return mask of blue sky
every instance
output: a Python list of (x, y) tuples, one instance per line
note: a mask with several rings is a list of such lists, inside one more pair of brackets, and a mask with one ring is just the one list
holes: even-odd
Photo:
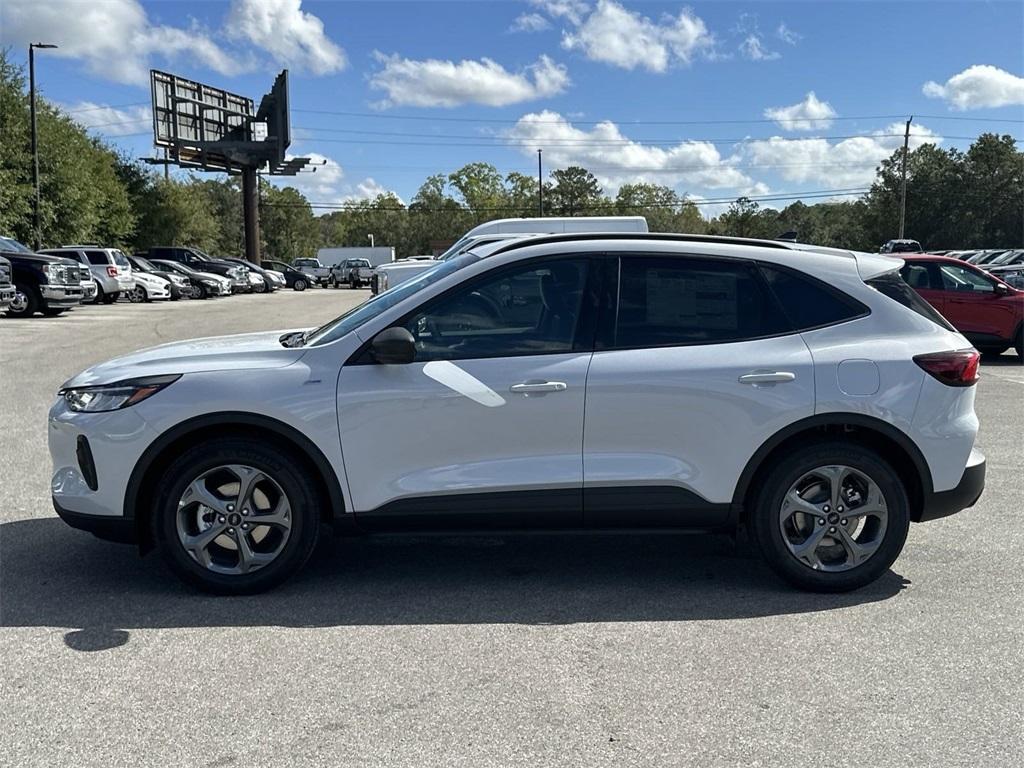
[(1017, 2), (779, 2), (651, 3), (622, 0), (535, 0), (528, 2), (315, 2), (308, 0), (233, 0), (198, 2), (119, 0), (5, 0), (0, 7), (0, 39), (20, 59), (29, 40), (58, 43), (60, 50), (40, 52), (36, 70), (42, 92), (99, 134), (138, 157), (152, 155), (148, 68), (163, 69), (259, 99), (283, 66), (291, 71), (295, 155), (311, 155), (328, 165), (290, 181), (324, 206), (390, 189), (408, 202), (424, 177), (482, 159), (504, 171), (536, 172), (536, 148), (544, 148), (547, 169), (575, 163), (592, 169), (610, 193), (624, 182), (642, 180), (666, 184), (698, 200), (722, 200), (745, 193), (781, 207), (793, 196), (837, 195), (867, 187), (875, 164), (901, 144), (902, 119), (915, 114), (912, 142), (964, 147), (983, 130), (1024, 136), (1024, 4)]

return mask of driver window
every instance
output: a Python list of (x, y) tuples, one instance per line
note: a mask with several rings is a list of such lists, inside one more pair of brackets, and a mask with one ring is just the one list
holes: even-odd
[(940, 270), (944, 289), (948, 291), (969, 292), (994, 292), (994, 284), (984, 277), (967, 268), (956, 265), (942, 264)]
[(572, 351), (586, 280), (588, 264), (586, 259), (568, 259), (539, 263), (503, 270), (499, 274), (452, 293), (414, 315), (405, 325), (416, 341), (416, 361), (468, 359), (543, 354)]

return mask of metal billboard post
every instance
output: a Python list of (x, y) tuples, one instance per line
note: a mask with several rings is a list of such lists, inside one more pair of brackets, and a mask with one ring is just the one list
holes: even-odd
[(243, 216), (244, 224), (245, 260), (261, 266), (260, 243), (259, 198), (258, 178), (256, 169), (252, 167), (243, 167), (242, 172)]

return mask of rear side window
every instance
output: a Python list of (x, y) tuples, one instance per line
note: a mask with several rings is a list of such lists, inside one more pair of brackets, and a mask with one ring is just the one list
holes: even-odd
[(655, 347), (733, 342), (781, 334), (791, 331), (789, 323), (776, 307), (753, 265), (702, 259), (662, 257), (627, 257), (620, 261), (619, 298), (612, 346), (620, 348)]
[(941, 289), (941, 286), (933, 285), (932, 275), (932, 271), (927, 263), (906, 263), (899, 273), (903, 280), (912, 288), (918, 290)]
[(109, 265), (109, 260), (106, 251), (99, 251), (92, 250), (86, 251), (86, 255), (90, 264), (99, 265)]
[(954, 327), (936, 310), (905, 282), (897, 271), (893, 271), (868, 280), (867, 284), (879, 292), (944, 328), (951, 331), (955, 331)]
[(772, 291), (796, 330), (803, 331), (847, 321), (868, 314), (868, 308), (848, 296), (812, 278), (790, 270), (762, 264), (760, 268)]

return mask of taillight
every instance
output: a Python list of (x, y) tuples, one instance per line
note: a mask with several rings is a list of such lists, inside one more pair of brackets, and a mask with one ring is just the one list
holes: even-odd
[(113, 266), (107, 266), (106, 270), (109, 277), (115, 277), (118, 275), (118, 271), (117, 267)]
[(966, 387), (974, 385), (979, 380), (979, 371), (980, 353), (974, 349), (917, 355), (913, 358), (914, 362), (932, 376), (944, 384), (956, 387)]

